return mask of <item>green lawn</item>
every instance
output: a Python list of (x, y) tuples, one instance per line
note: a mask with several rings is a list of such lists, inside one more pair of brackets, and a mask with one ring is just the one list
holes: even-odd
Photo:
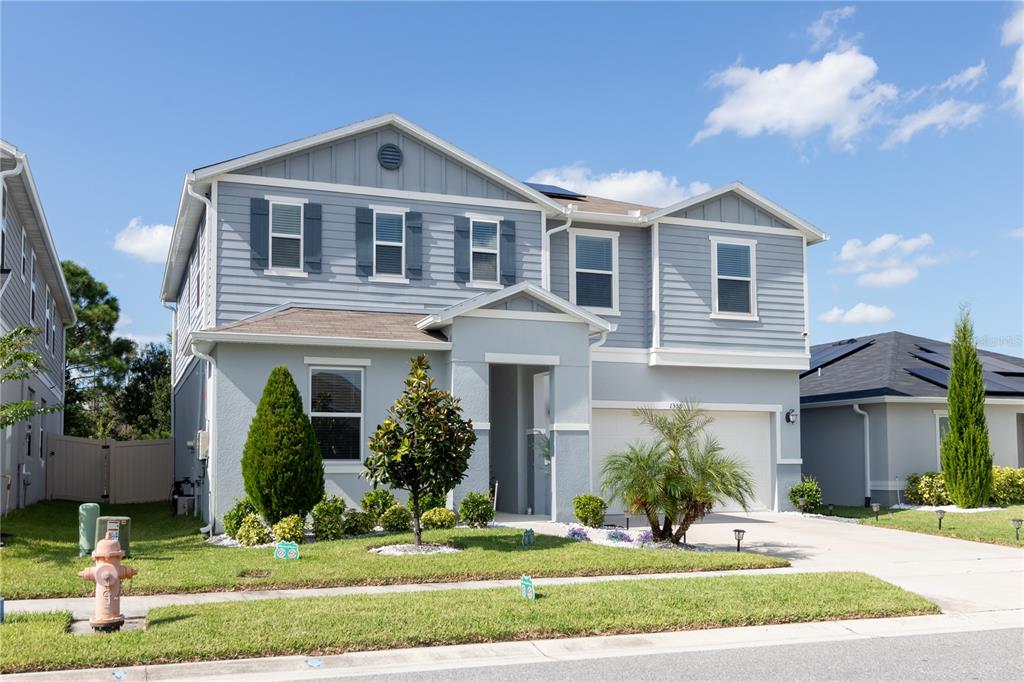
[[(878, 522), (870, 508), (858, 507), (835, 507), (835, 515), (844, 517), (860, 519), (860, 524), (873, 525), (989, 543), (1020, 547), (1024, 547), (1024, 542), (1017, 543), (1011, 518), (1024, 518), (1024, 506), (1017, 505), (994, 511), (970, 513), (946, 513), (943, 519), (942, 530), (939, 530), (936, 514), (931, 511), (881, 509)], [(1022, 541), (1024, 541), (1024, 531), (1022, 531)]]
[[(432, 582), (519, 578), (523, 573), (539, 577), (656, 573), (776, 567), (789, 565), (785, 560), (753, 553), (717, 552), (685, 552), (621, 549), (539, 535), (533, 548), (522, 548), (519, 531), (508, 529), (427, 531), (424, 536), (427, 541), (450, 543), (465, 550), (454, 554), (413, 557), (381, 556), (367, 552), (368, 547), (411, 541), (411, 535), (375, 536), (304, 545), (300, 561), (273, 560), (271, 549), (223, 548), (205, 544), (198, 533), (199, 521), (170, 515), (165, 504), (104, 506), (103, 514), (132, 516), (132, 557), (127, 561), (140, 572), (129, 586), (129, 595), (162, 593)], [(89, 595), (92, 587), (75, 574), (94, 561), (77, 556), (77, 503), (47, 501), (12, 513), (3, 522), (3, 532), (11, 534), (0, 554), (0, 594), (9, 599)]]
[(0, 672), (251, 657), (293, 654), (320, 655), (352, 651), (432, 645), (662, 631), (936, 613), (938, 608), (924, 599), (878, 579), (857, 572), (763, 576), (734, 576), (539, 587), (535, 603), (521, 598), (516, 588), (277, 600), (158, 608), (150, 611), (147, 629), (95, 636), (67, 634), (68, 614), (12, 615), (0, 629)]

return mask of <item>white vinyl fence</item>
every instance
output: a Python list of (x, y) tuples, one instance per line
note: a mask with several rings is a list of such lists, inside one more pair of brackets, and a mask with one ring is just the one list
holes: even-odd
[(174, 456), (172, 439), (128, 441), (119, 441), (108, 439), (89, 439), (58, 435), (47, 434), (45, 446), (47, 499), (57, 499), (87, 502), (130, 503), (169, 500), (173, 478)]

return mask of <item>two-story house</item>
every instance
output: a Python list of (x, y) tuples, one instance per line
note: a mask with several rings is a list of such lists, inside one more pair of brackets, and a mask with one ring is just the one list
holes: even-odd
[[(42, 368), (25, 380), (4, 382), (0, 388), (0, 400), (5, 403), (32, 401), (43, 407), (61, 404), (64, 399), (65, 371), (65, 328), (75, 323), (75, 312), (27, 157), (23, 151), (0, 139), (0, 185), (2, 189), (2, 219), (0, 237), (0, 334), (27, 325), (36, 331), (32, 348), (42, 359)], [(9, 511), (43, 499), (46, 491), (46, 456), (43, 445), (47, 433), (63, 434), (63, 418), (61, 412), (52, 412), (0, 430), (0, 513), (5, 514)]]
[(397, 115), (387, 115), (195, 170), (185, 176), (161, 296), (174, 310), (174, 425), (178, 476), (199, 478), (206, 516), (218, 519), (243, 492), (240, 458), (251, 419), (272, 366), (286, 365), (296, 380), (319, 439), (329, 491), (356, 504), (368, 485), (360, 476), (368, 439), (402, 389), (410, 355), (426, 353), (439, 384), (459, 397), (479, 436), (467, 478), (453, 496), (497, 486), (498, 510), (570, 520), (574, 495), (601, 490), (600, 469), (608, 453), (648, 434), (631, 411), (642, 404), (666, 409), (678, 401), (698, 401), (716, 417), (714, 430), (729, 452), (747, 463), (756, 481), (756, 507), (783, 508), (787, 489), (800, 475), (798, 374), (808, 366), (805, 248), (827, 237), (813, 226), (737, 182), (666, 208), (641, 206), (520, 182)]

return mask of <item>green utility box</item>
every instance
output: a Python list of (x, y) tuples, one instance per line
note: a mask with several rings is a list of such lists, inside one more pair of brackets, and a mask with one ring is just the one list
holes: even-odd
[(97, 543), (106, 536), (109, 531), (114, 538), (118, 540), (125, 557), (130, 557), (130, 536), (131, 524), (130, 517), (120, 516), (99, 516), (96, 521), (95, 528), (95, 539)]
[(100, 513), (100, 506), (95, 503), (86, 503), (79, 506), (79, 556), (85, 556), (90, 554), (95, 547), (96, 531), (96, 523)]

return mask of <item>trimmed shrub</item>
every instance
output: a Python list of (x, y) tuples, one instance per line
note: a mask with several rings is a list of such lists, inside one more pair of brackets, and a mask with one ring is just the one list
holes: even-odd
[(257, 514), (251, 513), (244, 517), (239, 526), (237, 533), (237, 539), (243, 546), (253, 546), (266, 544), (271, 541), (270, 531)]
[(579, 527), (571, 527), (567, 534), (568, 538), (576, 541), (585, 542), (589, 542), (590, 538), (585, 528)]
[(459, 516), (462, 522), (469, 526), (482, 528), (487, 526), (493, 521), (494, 515), (493, 503), (489, 494), (478, 492), (469, 492), (459, 504)]
[(597, 528), (603, 525), (605, 515), (608, 505), (601, 497), (590, 494), (584, 494), (578, 496), (573, 499), (573, 505), (575, 517), (584, 525)]
[(272, 533), (276, 541), (289, 541), (298, 543), (302, 543), (304, 539), (304, 520), (297, 515), (291, 515), (280, 519), (272, 528)]
[(314, 506), (311, 512), (315, 537), (319, 541), (337, 540), (342, 536), (343, 518), (346, 507), (344, 499), (334, 496), (325, 497)]
[(424, 529), (450, 529), (455, 527), (457, 519), (454, 512), (444, 507), (434, 507), (423, 513), (421, 520)]
[(943, 472), (928, 472), (920, 474), (907, 475), (905, 493), (907, 501), (912, 504), (938, 506), (952, 504), (946, 492)]
[(632, 536), (626, 531), (619, 529), (615, 529), (608, 532), (607, 536), (608, 540), (616, 542), (632, 542), (633, 540)]
[(351, 536), (364, 535), (371, 533), (376, 525), (374, 520), (368, 513), (359, 511), (354, 509), (350, 509), (345, 513), (342, 523), (342, 534)]
[(801, 482), (791, 487), (788, 494), (789, 499), (799, 510), (800, 506), (800, 498), (804, 497), (804, 505), (803, 510), (814, 513), (822, 504), (822, 494), (820, 486), (815, 478), (808, 475), (803, 475)]
[[(419, 501), (420, 505), (421, 515), (425, 512), (437, 508), (446, 508), (447, 498), (447, 494), (422, 494)], [(412, 512), (412, 500), (410, 495), (406, 505)]]
[(241, 500), (237, 500), (230, 510), (224, 514), (223, 519), (224, 531), (227, 536), (237, 539), (237, 535), (240, 526), (245, 517), (251, 514), (258, 514), (258, 511), (254, 503), (248, 498), (244, 498)]
[(396, 504), (383, 513), (380, 519), (380, 524), (385, 531), (390, 533), (407, 532), (412, 529), (412, 513), (407, 507)]
[(381, 518), (385, 512), (398, 502), (388, 488), (375, 488), (364, 494), (361, 500), (360, 505), (365, 513), (369, 514), (375, 525), (379, 524)]
[(269, 523), (275, 523), (283, 518), (294, 514), (303, 518), (324, 495), (324, 482), (322, 456), (312, 424), (303, 409), (302, 398), (287, 367), (279, 366), (271, 370), (249, 429), (241, 460), (241, 465), (245, 491)]
[(992, 501), (996, 506), (1024, 505), (1024, 470), (1012, 467), (993, 467)]

